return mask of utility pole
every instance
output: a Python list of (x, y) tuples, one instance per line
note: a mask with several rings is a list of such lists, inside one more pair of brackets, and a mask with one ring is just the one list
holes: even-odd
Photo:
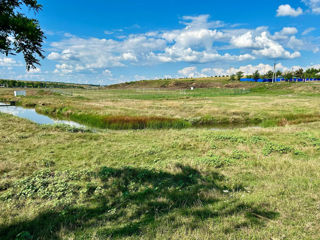
[(276, 74), (276, 62), (274, 62), (274, 69), (273, 73), (272, 82), (276, 82), (277, 77)]

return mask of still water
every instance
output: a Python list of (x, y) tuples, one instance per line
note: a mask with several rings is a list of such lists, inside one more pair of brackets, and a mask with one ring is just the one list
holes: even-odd
[(0, 102), (0, 112), (1, 112), (13, 115), (22, 118), (27, 119), (38, 124), (47, 124), (51, 125), (58, 124), (63, 124), (68, 125), (74, 127), (84, 127), (84, 126), (75, 122), (71, 121), (60, 120), (56, 120), (44, 115), (40, 114), (35, 111), (35, 109), (27, 109), (22, 107), (16, 106), (3, 106), (7, 104)]

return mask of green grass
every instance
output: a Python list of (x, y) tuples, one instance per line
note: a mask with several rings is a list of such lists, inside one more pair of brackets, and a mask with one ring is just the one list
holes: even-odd
[[(55, 117), (73, 120), (99, 129), (81, 129), (62, 125), (42, 126), (0, 112), (0, 239), (214, 239), (320, 239), (320, 194), (320, 111), (320, 85), (312, 83), (291, 83), (269, 84), (229, 82), (225, 79), (174, 80), (144, 81), (114, 86), (105, 89), (27, 90), (27, 97), (12, 98), (12, 89), (0, 88), (0, 99), (17, 101), (22, 106), (35, 108), (38, 112)], [(198, 86), (194, 91), (188, 90), (190, 84)], [(222, 129), (229, 126), (242, 128)]]
[[(189, 90), (185, 89), (157, 88), (147, 88), (151, 84), (157, 83), (143, 81), (130, 84), (130, 88), (122, 89), (115, 88), (101, 89), (69, 89), (61, 91), (51, 90), (27, 90), (27, 97), (12, 98), (12, 89), (0, 89), (0, 99), (9, 100), (17, 100), (20, 105), (27, 107), (35, 107), (37, 111), (57, 118), (69, 119), (100, 128), (118, 129), (165, 128), (206, 127), (251, 126), (258, 125), (264, 127), (281, 126), (319, 121), (320, 117), (319, 107), (320, 101), (320, 85), (316, 83), (281, 83), (277, 84), (263, 83), (249, 83), (229, 82), (225, 80), (206, 80), (200, 79), (191, 81), (210, 82), (220, 85), (214, 88)], [(134, 86), (145, 86), (146, 88), (131, 88)], [(180, 82), (188, 82), (192, 80), (176, 80)], [(170, 84), (170, 80), (160, 80), (166, 81)]]
[(272, 128), (247, 128), (235, 130), (221, 130), (217, 131), (206, 129), (162, 130), (87, 131), (58, 126), (41, 126), (4, 114), (0, 115), (0, 239), (195, 239), (309, 239), (319, 239), (320, 218), (318, 211), (320, 200), (319, 194), (320, 186), (320, 140), (319, 123), (312, 123)]

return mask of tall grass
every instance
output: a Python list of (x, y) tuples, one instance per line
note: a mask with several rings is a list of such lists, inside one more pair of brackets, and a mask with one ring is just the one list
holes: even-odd
[(83, 113), (67, 107), (36, 107), (37, 112), (47, 115), (59, 118), (71, 120), (87, 126), (104, 129), (124, 130), (131, 129), (180, 129), (192, 127), (215, 127), (228, 128), (252, 126), (270, 127), (281, 126), (304, 123), (307, 122), (315, 122), (320, 120), (320, 113), (306, 114), (288, 114), (260, 117), (250, 117), (245, 114), (236, 115), (227, 117), (223, 116), (207, 116), (188, 119), (171, 118), (167, 117), (147, 116), (108, 116), (91, 113)]
[(161, 117), (151, 116), (105, 116), (89, 113), (74, 112), (67, 107), (57, 108), (40, 107), (36, 109), (38, 112), (43, 114), (61, 118), (65, 118), (88, 126), (93, 127), (104, 129), (124, 130), (129, 129), (170, 129), (168, 128), (180, 129), (190, 127), (193, 125), (191, 123), (185, 120), (181, 119)]
[(184, 120), (179, 119), (167, 118), (163, 117), (159, 117), (137, 116), (139, 117), (131, 116), (102, 116), (86, 114), (72, 114), (70, 117), (71, 120), (87, 125), (94, 127), (99, 127), (99, 128), (119, 130), (132, 129), (147, 129), (145, 128), (154, 129), (167, 129), (169, 128), (180, 129), (192, 126), (190, 123)]

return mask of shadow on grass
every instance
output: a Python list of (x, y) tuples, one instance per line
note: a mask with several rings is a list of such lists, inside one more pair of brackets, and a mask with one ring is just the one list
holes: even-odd
[[(96, 174), (96, 178), (100, 185), (91, 187), (87, 193), (88, 199), (86, 199), (87, 204), (75, 207), (65, 207), (61, 209), (49, 210), (40, 214), (31, 220), (23, 221), (10, 225), (0, 225), (0, 239), (15, 239), (20, 233), (21, 239), (28, 239), (31, 235), (33, 239), (60, 239), (60, 230), (66, 234), (73, 233), (77, 236), (85, 237), (86, 232), (90, 232), (90, 229), (99, 229), (95, 236), (102, 239), (109, 238), (117, 238), (133, 236), (139, 236), (146, 227), (151, 227), (155, 229), (162, 224), (161, 220), (165, 218), (172, 218), (172, 226), (180, 227), (175, 221), (176, 217), (188, 218), (193, 228), (199, 227), (204, 220), (241, 214), (246, 219), (242, 226), (264, 225), (266, 221), (276, 218), (278, 214), (260, 207), (241, 203), (235, 199), (230, 200), (229, 193), (243, 190), (240, 184), (232, 189), (225, 186), (223, 176), (215, 172), (202, 174), (197, 170), (187, 166), (177, 165), (175, 174), (166, 172), (135, 168), (127, 168), (117, 169), (104, 167)], [(234, 229), (242, 227), (234, 225)]]

